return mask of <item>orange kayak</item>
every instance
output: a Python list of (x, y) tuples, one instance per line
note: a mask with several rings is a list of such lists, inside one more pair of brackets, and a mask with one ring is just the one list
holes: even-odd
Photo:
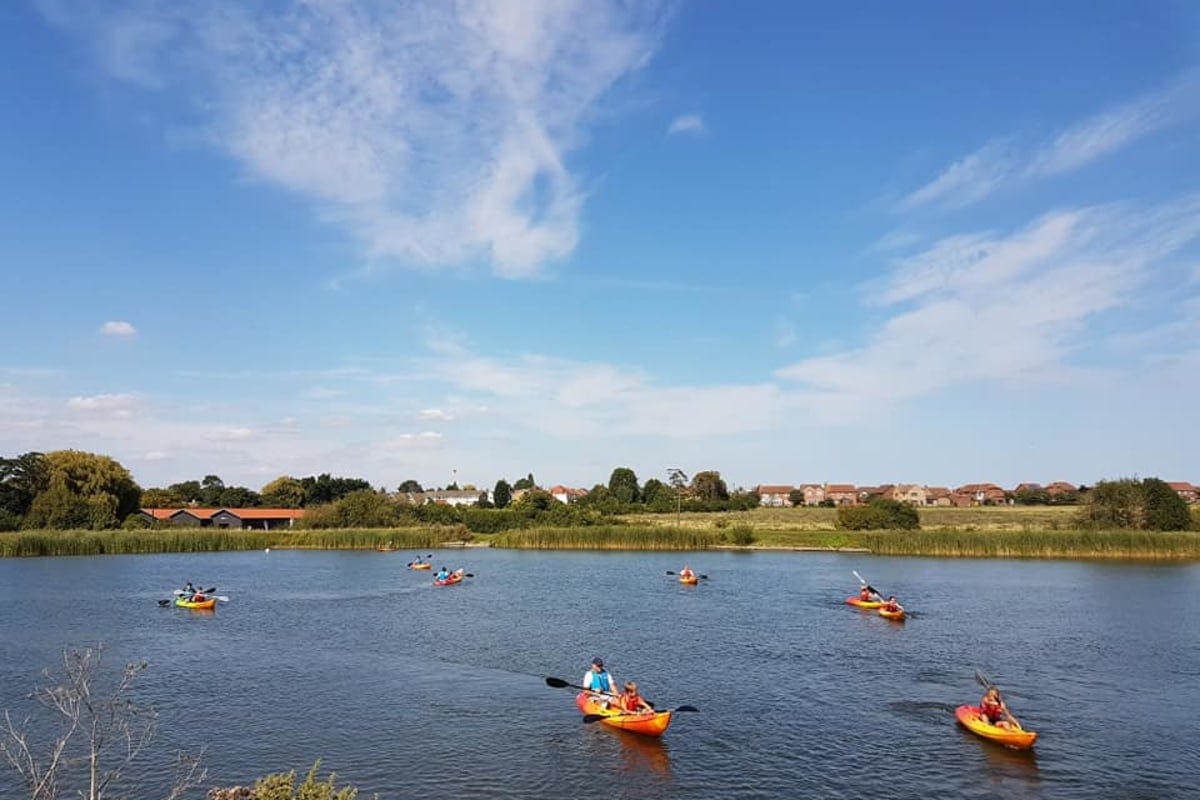
[(679, 581), (681, 584), (688, 585), (697, 585), (700, 579), (696, 576), (690, 577), (686, 577), (680, 576)]
[(187, 600), (182, 597), (175, 598), (175, 605), (179, 607), (194, 609), (209, 610), (214, 609), (217, 602), (215, 597), (210, 598), (197, 602)]
[(962, 705), (956, 709), (955, 714), (957, 721), (971, 732), (984, 738), (994, 741), (1012, 749), (1022, 750), (1031, 748), (1039, 734), (1020, 728), (1008, 728), (992, 725), (981, 713), (978, 706)]
[(846, 599), (846, 603), (863, 609), (878, 609), (883, 605), (883, 601), (864, 601), (857, 597), (851, 597)]
[(587, 693), (580, 692), (576, 697), (576, 705), (584, 715), (596, 714), (605, 717), (599, 722), (614, 728), (653, 737), (661, 736), (668, 728), (672, 715), (672, 711), (628, 713), (610, 709), (600, 703), (593, 701)]
[(444, 580), (439, 580), (435, 578), (434, 583), (435, 586), (447, 586), (456, 584), (462, 581), (466, 570), (460, 569), (452, 573)]
[(904, 621), (905, 617), (905, 612), (902, 608), (896, 611), (890, 611), (882, 607), (878, 609), (878, 614), (886, 619), (893, 621)]
[(410, 568), (414, 570), (431, 570), (431, 563), (413, 563)]

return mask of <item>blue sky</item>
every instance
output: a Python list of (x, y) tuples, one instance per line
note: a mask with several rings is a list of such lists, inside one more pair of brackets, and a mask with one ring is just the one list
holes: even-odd
[(212, 474), (257, 488), (278, 475), (330, 471), (394, 488), (400, 481), (491, 483), (533, 471), (541, 482), (591, 486), (620, 464), (660, 479), (668, 468), (720, 469), (731, 483), (1093, 481), (1132, 474), (1200, 481), (1195, 403), (1200, 372), (1200, 9), (1187, 2), (762, 4), (573, 2), (273, 3), (43, 0), (0, 5), (0, 262), (7, 289), (0, 352), (0, 454), (71, 447), (113, 454), (147, 487)]

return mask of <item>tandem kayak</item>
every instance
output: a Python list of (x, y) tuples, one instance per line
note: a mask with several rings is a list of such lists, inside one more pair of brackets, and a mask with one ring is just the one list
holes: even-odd
[(445, 580), (440, 580), (435, 578), (433, 582), (435, 586), (447, 586), (456, 584), (462, 581), (466, 570), (460, 569), (450, 574)]
[(659, 737), (666, 731), (671, 721), (672, 711), (627, 713), (608, 708), (601, 703), (593, 701), (587, 693), (580, 692), (576, 697), (576, 705), (584, 715), (602, 715), (600, 722), (611, 727), (647, 736)]
[(415, 563), (410, 566), (411, 569), (416, 570), (430, 570), (432, 565), (429, 563)]
[(895, 611), (890, 611), (882, 607), (878, 609), (878, 614), (886, 619), (899, 622), (905, 620), (906, 612), (902, 609)]
[(845, 602), (853, 606), (864, 609), (878, 609), (883, 605), (883, 601), (864, 601), (857, 597), (848, 597)]
[(699, 581), (699, 576), (686, 577), (680, 576), (678, 581), (682, 584), (687, 585), (697, 585)]
[(957, 721), (964, 727), (979, 736), (996, 742), (1012, 749), (1022, 750), (1031, 748), (1039, 734), (1020, 728), (1008, 728), (992, 725), (981, 713), (978, 706), (962, 705), (956, 709), (955, 714)]
[(206, 610), (214, 609), (217, 602), (216, 597), (211, 597), (205, 600), (196, 602), (179, 597), (176, 597), (174, 603), (175, 606), (184, 608)]

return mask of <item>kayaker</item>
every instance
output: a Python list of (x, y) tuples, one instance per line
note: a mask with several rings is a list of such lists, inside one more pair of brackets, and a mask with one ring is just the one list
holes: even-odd
[(685, 564), (683, 568), (679, 573), (679, 577), (684, 580), (690, 580), (695, 577), (695, 573), (691, 570), (689, 566)]
[(900, 612), (904, 610), (902, 606), (897, 601), (894, 595), (888, 598), (883, 605), (881, 609), (892, 613)]
[(193, 602), (202, 602), (206, 599), (204, 594), (202, 590), (195, 590), (189, 599)]
[(991, 686), (986, 691), (979, 705), (981, 715), (993, 726), (1003, 728), (1010, 728), (1019, 727), (1019, 725), (1014, 726), (1015, 720), (1001, 696), (997, 687)]
[(435, 579), (440, 581), (444, 581), (448, 579), (450, 574), (447, 568), (445, 566), (441, 567), (436, 576)]
[(593, 699), (607, 702), (615, 698), (615, 681), (610, 674), (605, 670), (602, 658), (598, 656), (592, 659), (591, 667), (585, 675), (581, 685), (591, 694)]
[(183, 592), (183, 596), (190, 599), (196, 592), (196, 590), (192, 582), (189, 581), (186, 585), (182, 591)]
[(654, 710), (638, 693), (636, 683), (632, 681), (627, 681), (624, 686), (624, 690), (618, 697), (616, 703), (617, 707), (621, 710), (629, 713), (648, 712), (653, 712)]

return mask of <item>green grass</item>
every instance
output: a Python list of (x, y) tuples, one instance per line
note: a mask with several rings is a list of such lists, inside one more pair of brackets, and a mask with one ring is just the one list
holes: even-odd
[[(922, 530), (1000, 530), (1021, 531), (1068, 529), (1077, 508), (1069, 506), (999, 506), (962, 508), (922, 507), (919, 511)], [(680, 527), (701, 530), (746, 524), (758, 531), (827, 531), (835, 529), (836, 509), (817, 507), (759, 508), (748, 511), (681, 514)], [(677, 518), (672, 514), (632, 514), (623, 516), (624, 520), (633, 524), (675, 528)]]
[(650, 526), (620, 525), (576, 528), (538, 528), (507, 532), (479, 538), (489, 541), (491, 547), (522, 549), (628, 550), (690, 550), (705, 549), (726, 543), (727, 539), (720, 531), (707, 532), (684, 529), (680, 531)]
[(457, 541), (463, 538), (461, 529), (454, 527), (430, 528), (250, 531), (210, 529), (80, 531), (32, 531), (0, 534), (0, 557), (238, 551), (270, 548), (285, 549), (370, 549), (391, 543), (403, 549), (427, 549), (449, 541)]

